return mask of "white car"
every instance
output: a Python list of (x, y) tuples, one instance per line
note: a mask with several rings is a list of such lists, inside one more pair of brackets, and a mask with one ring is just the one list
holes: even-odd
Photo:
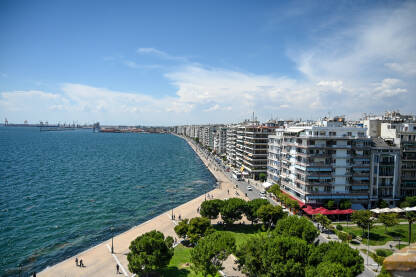
[(251, 186), (247, 186), (247, 190), (250, 191), (252, 191), (252, 187)]

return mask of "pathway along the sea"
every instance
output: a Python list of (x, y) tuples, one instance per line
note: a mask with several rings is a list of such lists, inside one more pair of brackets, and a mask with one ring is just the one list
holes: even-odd
[[(162, 214), (123, 233), (114, 238), (114, 254), (111, 254), (111, 239), (104, 242), (55, 265), (45, 269), (37, 275), (41, 277), (46, 276), (56, 277), (57, 276), (67, 277), (74, 276), (98, 276), (102, 277), (111, 276), (119, 276), (116, 272), (116, 265), (119, 264), (122, 275), (129, 276), (133, 275), (128, 269), (127, 253), (129, 252), (129, 245), (134, 239), (144, 233), (154, 230), (161, 231), (166, 236), (177, 237), (174, 231), (174, 226), (178, 223), (171, 220), (171, 210)], [(235, 189), (223, 172), (216, 169), (214, 163), (206, 160), (190, 141), (186, 139), (188, 143), (201, 159), (215, 177), (220, 185), (219, 187), (207, 193), (218, 199), (223, 199), (231, 197), (235, 197)], [(173, 209), (177, 219), (180, 214), (182, 219), (189, 218), (198, 217), (197, 209), (205, 199), (205, 194), (198, 197), (180, 206)], [(76, 258), (83, 261), (84, 267), (76, 266), (75, 261)], [(239, 197), (243, 198), (243, 193), (239, 190)]]

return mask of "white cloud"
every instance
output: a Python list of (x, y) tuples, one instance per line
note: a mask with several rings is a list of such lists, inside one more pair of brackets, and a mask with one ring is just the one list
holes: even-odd
[(153, 55), (163, 59), (170, 60), (174, 60), (179, 61), (186, 62), (188, 61), (186, 57), (179, 56), (175, 56), (167, 53), (163, 51), (159, 50), (155, 48), (138, 48), (137, 51), (138, 54), (145, 55)]
[(398, 79), (390, 78), (385, 78), (381, 83), (377, 84), (377, 86), (374, 91), (376, 96), (379, 97), (388, 97), (395, 96), (399, 94), (406, 93), (407, 91), (408, 90), (403, 88), (397, 87), (402, 84), (402, 81)]
[(5, 73), (0, 73), (0, 76), (3, 78), (8, 78), (8, 75)]

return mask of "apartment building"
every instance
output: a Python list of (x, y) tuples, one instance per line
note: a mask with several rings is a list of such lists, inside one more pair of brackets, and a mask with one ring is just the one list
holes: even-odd
[(366, 129), (352, 126), (345, 126), (343, 118), (337, 118), (333, 120), (324, 120), (313, 126), (297, 126), (284, 129), (278, 129), (275, 134), (269, 137), (268, 181), (273, 182), (280, 181), (281, 189), (291, 195), (305, 203), (320, 205), (331, 199), (338, 201), (349, 198), (353, 203), (359, 203), (366, 207), (369, 201), (370, 169), (371, 139), (365, 137)]
[(372, 139), (370, 178), (370, 207), (376, 207), (377, 201), (382, 200), (386, 201), (391, 206), (396, 206), (400, 198), (400, 161), (401, 157), (400, 152), (400, 148), (386, 142), (381, 137)]
[(236, 167), (236, 139), (237, 129), (237, 125), (231, 125), (227, 127), (226, 138), (226, 157), (228, 162), (232, 167)]
[(246, 122), (236, 127), (235, 154), (236, 166), (243, 174), (246, 178), (258, 179), (261, 173), (267, 173), (267, 164), (268, 136), (273, 133), (276, 128), (273, 126), (260, 124), (256, 121), (252, 121), (250, 122)]
[(402, 122), (393, 121), (381, 123), (381, 136), (384, 140), (393, 144), (400, 148), (401, 163), (400, 186), (400, 193), (401, 197), (412, 196), (416, 196), (416, 122)]
[(222, 126), (221, 126), (217, 128), (214, 134), (214, 151), (218, 154), (224, 154), (226, 153), (227, 137), (227, 128)]

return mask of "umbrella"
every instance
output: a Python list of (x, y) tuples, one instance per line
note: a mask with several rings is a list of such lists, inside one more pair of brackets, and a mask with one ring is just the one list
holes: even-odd
[(378, 208), (374, 208), (376, 209), (369, 210), (372, 212), (378, 214), (380, 213), (380, 209)]
[(410, 211), (416, 211), (416, 206), (414, 207), (410, 207), (404, 208), (404, 211), (407, 211), (405, 212)]
[(404, 211), (404, 210), (400, 208), (396, 207), (397, 208), (392, 208), (391, 211), (397, 213), (405, 212)]
[(391, 212), (391, 209), (389, 208), (382, 208), (384, 209), (380, 209), (380, 213), (386, 213)]

